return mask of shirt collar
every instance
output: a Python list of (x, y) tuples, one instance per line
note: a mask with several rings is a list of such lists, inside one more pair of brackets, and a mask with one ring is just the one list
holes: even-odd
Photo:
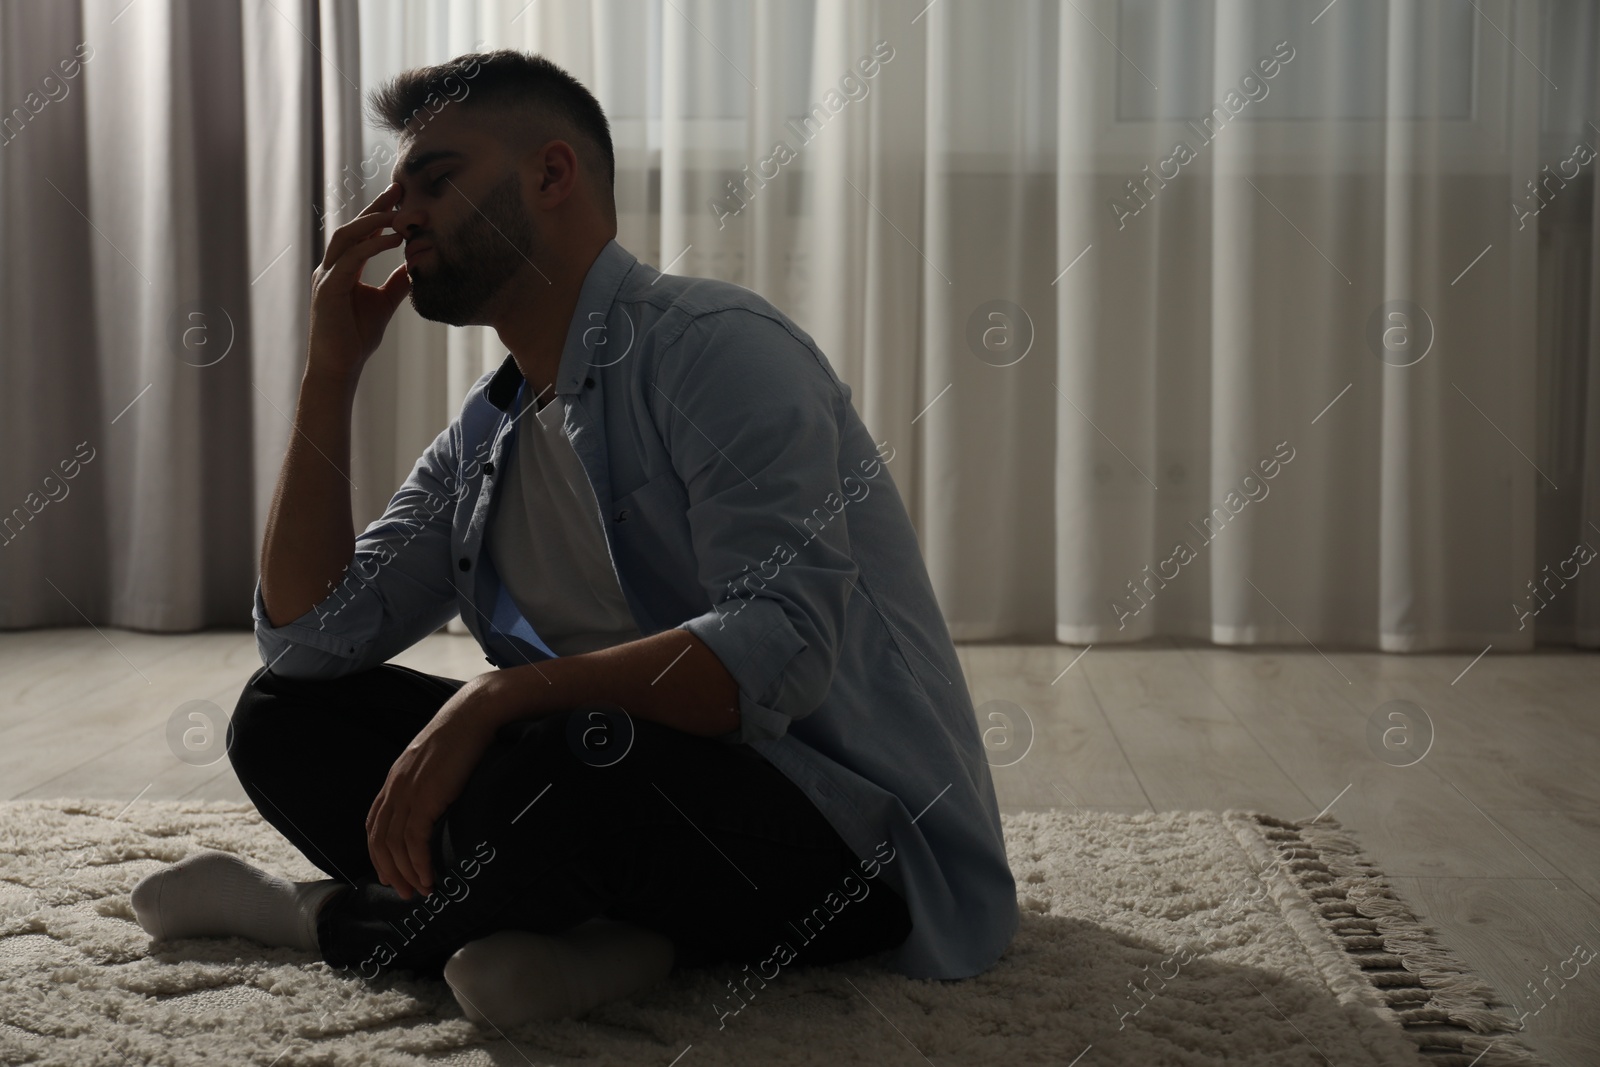
[[(611, 351), (611, 346), (622, 345), (624, 353), (633, 342), (633, 322), (627, 323), (627, 334), (622, 337), (608, 337), (605, 327), (609, 320), (609, 312), (624, 279), (638, 260), (612, 237), (601, 250), (586, 274), (569, 327), (555, 383), (555, 395), (578, 393), (594, 370), (611, 364), (623, 358)], [(507, 411), (524, 379), (513, 358), (509, 353), (486, 387), (486, 397), (497, 409)], [(608, 346), (596, 352), (599, 343)]]

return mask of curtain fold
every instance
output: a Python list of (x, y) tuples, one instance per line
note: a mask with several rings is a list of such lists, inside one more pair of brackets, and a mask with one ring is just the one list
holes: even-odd
[[(256, 559), (303, 369), (310, 277), (330, 234), (381, 190), (395, 161), (393, 136), (365, 126), (364, 94), (398, 70), (498, 46), (543, 52), (592, 88), (613, 121), (620, 241), (655, 268), (727, 279), (761, 292), (812, 334), (846, 382), (905, 499), (948, 624), (957, 639), (1111, 643), (1174, 634), (1228, 644), (1279, 643), (1405, 651), (1600, 647), (1600, 324), (1600, 161), (1600, 14), (1574, 0), (1345, 0), (1326, 7), (1270, 0), (1036, 0), (1003, 5), (887, 0), (223, 0), (0, 5), (0, 380), (7, 412), (0, 436), (0, 627), (97, 624), (163, 631), (247, 623)], [(428, 323), (403, 306), (366, 370), (356, 404), (351, 482), (358, 528), (372, 519), (476, 379), (505, 355), (493, 331)], [(58, 63), (83, 44), (91, 54), (70, 77)], [(367, 270), (374, 281), (400, 261), (390, 252)]]
[[(263, 524), (289, 433), (305, 345), (310, 271), (321, 256), (322, 229), (315, 216), (361, 136), (344, 94), (322, 83), (359, 77), (353, 7), (244, 0), (234, 4), (149, 3), (132, 12), (121, 3), (6, 5), (0, 51), (8, 124), (0, 157), (5, 222), (37, 218), (28, 240), (5, 240), (0, 268), (8, 324), (32, 319), (44, 332), (29, 342), (8, 330), (2, 338), (10, 447), (0, 464), (0, 488), (12, 502), (0, 578), (0, 626), (101, 624), (159, 631), (249, 624), (249, 597)], [(72, 476), (28, 485), (30, 465), (47, 470), (75, 453), (92, 455)], [(75, 78), (62, 75), (56, 58), (76, 53), (86, 56)], [(59, 274), (34, 270), (40, 254), (63, 267)]]
[[(1581, 123), (1554, 122), (1537, 57), (1550, 66), (1548, 42), (1588, 32), (1589, 48), (1568, 51), (1568, 94), (1593, 86), (1593, 20), (1570, 5), (1488, 4), (1474, 10), (1416, 0), (1344, 5), (1322, 11), (1242, 0), (1181, 3), (1083, 3), (1062, 19), (1061, 157), (1059, 262), (1091, 245), (1099, 270), (1074, 269), (1060, 280), (1062, 391), (1057, 489), (1058, 639), (1086, 643), (1178, 634), (1224, 643), (1321, 643), (1397, 651), (1533, 647), (1534, 640), (1597, 643), (1593, 575), (1534, 594), (1586, 533), (1575, 517), (1595, 514), (1595, 467), (1546, 435), (1563, 421), (1592, 427), (1596, 409), (1561, 411), (1539, 392), (1548, 375), (1581, 389), (1595, 362), (1592, 344), (1540, 345), (1588, 321), (1588, 301), (1556, 295), (1571, 282), (1542, 272), (1545, 252), (1573, 228), (1559, 213), (1520, 233), (1508, 204), (1557, 149), (1580, 139)], [(1264, 55), (1294, 55), (1245, 83)], [(1550, 468), (1569, 465), (1574, 476), (1558, 491)], [(1185, 100), (1172, 91), (1186, 83), (1205, 87)], [(1294, 459), (1270, 463), (1279, 445)]]

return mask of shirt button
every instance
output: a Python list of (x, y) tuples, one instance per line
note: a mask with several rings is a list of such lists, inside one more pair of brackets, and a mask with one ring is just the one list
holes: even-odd
[(494, 466), (492, 462), (484, 462), (482, 469), (486, 475), (492, 475), (494, 472)]
[(459, 560), (458, 564), (460, 571), (465, 571), (469, 570), (471, 565), (468, 558), (463, 557)]
[(586, 388), (594, 388), (595, 384), (593, 377), (585, 378), (584, 384)]

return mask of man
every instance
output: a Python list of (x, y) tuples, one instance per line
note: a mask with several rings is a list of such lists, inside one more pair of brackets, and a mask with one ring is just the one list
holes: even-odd
[[(575, 1013), (657, 982), (675, 965), (743, 964), (742, 978), (881, 952), (905, 975), (961, 979), (991, 966), (1014, 935), (1018, 916), (993, 788), (965, 681), (889, 468), (894, 448), (873, 443), (830, 365), (808, 335), (757, 294), (724, 282), (659, 274), (617, 245), (610, 130), (598, 102), (574, 79), (541, 57), (503, 50), (404, 73), (371, 97), (376, 115), (402, 138), (392, 185), (331, 239), (314, 279), (309, 348), (292, 438), (265, 533), (254, 618), (264, 667), (251, 678), (229, 724), (229, 757), (261, 814), (331, 878), (293, 884), (217, 851), (192, 856), (135, 887), (137, 918), (156, 937), (235, 934), (316, 951), (337, 967), (444, 974), (469, 1017), (501, 1026)], [(360, 371), (406, 294), (426, 319), (494, 327), (510, 356), (479, 381), (376, 521), (355, 538), (348, 489), (350, 411)], [(463, 683), (385, 663), (458, 613), (496, 668)], [(407, 259), (377, 288), (359, 281), (366, 260), (405, 241)]]

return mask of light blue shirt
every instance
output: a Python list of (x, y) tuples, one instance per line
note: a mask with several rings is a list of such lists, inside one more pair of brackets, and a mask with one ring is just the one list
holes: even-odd
[[(917, 978), (968, 978), (993, 964), (1017, 931), (1018, 912), (991, 775), (965, 679), (889, 466), (896, 452), (888, 442), (875, 445), (851, 403), (851, 392), (809, 336), (757, 293), (724, 281), (660, 274), (611, 240), (586, 274), (560, 361), (554, 397), (565, 402), (565, 429), (599, 503), (615, 573), (641, 635), (686, 628), (708, 645), (738, 683), (741, 726), (721, 740), (751, 745), (801, 788), (859, 857), (888, 858), (877, 871), (907, 900), (914, 930), (889, 959), (898, 972)], [(326, 680), (375, 667), (438, 629), (457, 613), (497, 668), (553, 658), (495, 573), (483, 536), (516, 429), (512, 403), (524, 381), (510, 356), (472, 387), (457, 417), (424, 452), (381, 516), (361, 533), (343, 583), (320, 604), (282, 627), (271, 627), (257, 583), (253, 616), (261, 660), (283, 676)]]

